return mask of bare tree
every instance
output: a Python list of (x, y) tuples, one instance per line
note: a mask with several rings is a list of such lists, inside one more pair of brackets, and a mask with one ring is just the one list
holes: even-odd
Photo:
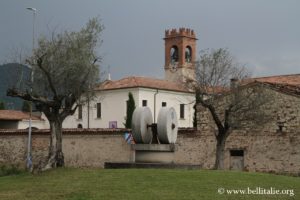
[(227, 49), (220, 48), (215, 50), (205, 50), (201, 52), (200, 59), (196, 66), (196, 78), (194, 86), (196, 91), (198, 102), (209, 111), (216, 126), (215, 137), (217, 142), (216, 147), (216, 152), (215, 169), (223, 169), (224, 151), (226, 140), (230, 134), (232, 129), (241, 128), (246, 122), (255, 124), (264, 122), (267, 117), (264, 115), (262, 107), (268, 100), (268, 95), (264, 95), (263, 89), (259, 84), (255, 85), (246, 85), (242, 86), (238, 84), (238, 81), (249, 77), (249, 73), (245, 67), (236, 62)]
[(7, 96), (18, 97), (28, 101), (32, 101), (38, 109), (44, 113), (49, 121), (51, 135), (48, 160), (44, 168), (45, 169), (64, 166), (64, 157), (62, 149), (62, 124), (66, 116), (73, 115), (76, 110), (77, 106), (84, 99), (83, 95), (89, 93), (89, 88), (96, 83), (99, 77), (99, 67), (97, 63), (101, 61), (96, 52), (97, 45), (101, 42), (100, 37), (103, 28), (98, 18), (93, 18), (88, 22), (84, 28), (77, 32), (70, 32), (66, 31), (61, 34), (52, 33), (51, 38), (41, 37), (38, 42), (38, 46), (34, 51), (32, 56), (27, 58), (26, 62), (32, 67), (33, 73), (32, 91), (21, 91), (16, 88), (10, 88), (7, 92)]

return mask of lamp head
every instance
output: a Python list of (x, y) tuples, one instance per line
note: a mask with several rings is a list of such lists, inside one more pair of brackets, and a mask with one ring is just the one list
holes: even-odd
[(31, 11), (36, 12), (38, 10), (36, 8), (30, 7), (25, 8)]

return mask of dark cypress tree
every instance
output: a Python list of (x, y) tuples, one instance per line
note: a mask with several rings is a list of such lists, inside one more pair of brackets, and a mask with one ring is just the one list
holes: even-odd
[(132, 118), (132, 116), (136, 106), (135, 107), (135, 102), (133, 96), (131, 92), (129, 92), (128, 95), (127, 106), (126, 117), (125, 128), (131, 128)]

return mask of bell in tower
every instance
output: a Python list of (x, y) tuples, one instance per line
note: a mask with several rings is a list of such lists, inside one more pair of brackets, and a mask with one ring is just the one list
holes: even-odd
[(164, 37), (165, 43), (165, 79), (171, 81), (179, 81), (183, 82), (187, 79), (194, 79), (195, 75), (196, 48), (196, 42), (197, 38), (193, 30), (185, 28), (180, 28), (179, 30), (175, 29), (165, 31), (165, 39)]

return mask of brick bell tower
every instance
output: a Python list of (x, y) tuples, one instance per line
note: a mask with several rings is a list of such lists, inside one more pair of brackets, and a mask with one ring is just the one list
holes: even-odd
[(179, 81), (184, 82), (187, 78), (194, 79), (195, 77), (195, 72), (196, 50), (196, 42), (197, 38), (193, 30), (185, 28), (179, 28), (179, 30), (175, 29), (165, 31), (165, 68), (165, 80), (174, 81)]

